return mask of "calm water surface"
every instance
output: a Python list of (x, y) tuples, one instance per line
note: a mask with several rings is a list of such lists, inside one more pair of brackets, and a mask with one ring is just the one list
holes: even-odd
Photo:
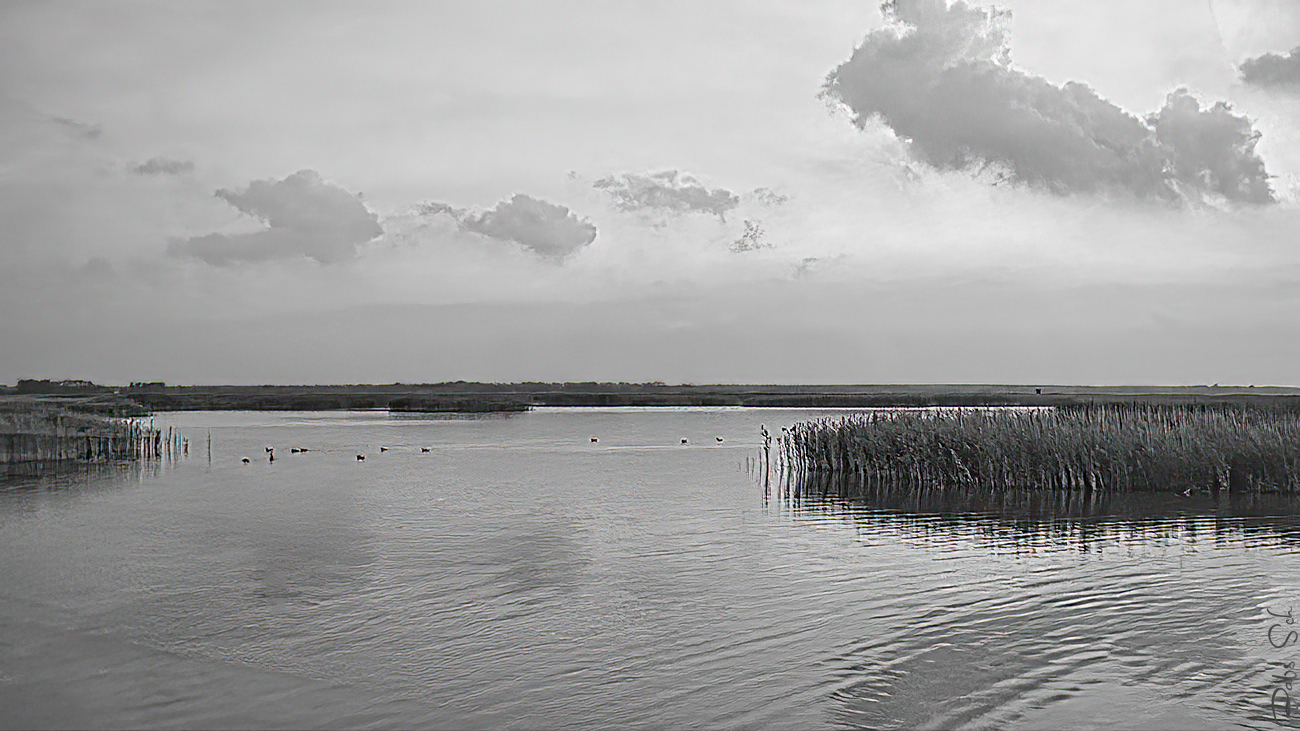
[(1300, 660), (1300, 623), (1288, 624), (1287, 611), (1300, 616), (1300, 509), (1284, 500), (1162, 496), (983, 495), (950, 491), (900, 492), (754, 473), (760, 422), (771, 429), (826, 412), (750, 409), (552, 410), (489, 418), (390, 417), (384, 413), (185, 413), (160, 416), (191, 439), (189, 456), (170, 463), (104, 467), (8, 478), (0, 483), (0, 726), (23, 728), (338, 727), (511, 728), (1289, 728), (1287, 664)]

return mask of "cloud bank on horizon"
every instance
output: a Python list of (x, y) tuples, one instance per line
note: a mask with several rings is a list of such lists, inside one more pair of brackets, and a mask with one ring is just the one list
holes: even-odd
[(882, 5), (888, 24), (868, 34), (851, 56), (828, 75), (823, 94), (849, 108), (860, 128), (877, 118), (903, 139), (918, 158), (939, 170), (993, 170), (1003, 178), (1060, 193), (1130, 194), (1142, 199), (1193, 200), (1217, 197), (1236, 202), (1264, 204), (1276, 202), (1263, 161), (1254, 151), (1260, 133), (1222, 101), (1206, 108), (1186, 89), (1173, 90), (1162, 109), (1141, 118), (1105, 100), (1084, 83), (1070, 82), (1059, 86), (1012, 66), (1007, 12), (944, 0), (889, 0)]

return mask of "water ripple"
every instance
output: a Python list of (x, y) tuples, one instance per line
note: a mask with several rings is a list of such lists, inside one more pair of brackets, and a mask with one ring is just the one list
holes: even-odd
[[(579, 412), (561, 410), (494, 420), (436, 420), (262, 415), (215, 429), (219, 447), (213, 464), (186, 462), (151, 475), (79, 475), (0, 491), (0, 549), (6, 557), (0, 704), (25, 726), (768, 728), (1264, 727), (1275, 670), (1300, 654), (1268, 645), (1268, 610), (1300, 605), (1299, 522), (1281, 504), (1170, 503), (1148, 498), (1077, 500), (1030, 494), (980, 503), (977, 496), (812, 489), (753, 478), (738, 464), (760, 423), (775, 426), (795, 412)], [(237, 456), (290, 442), (320, 448), (308, 456), (238, 467)], [(350, 461), (357, 445), (392, 447), (360, 464)], [(727, 446), (679, 446), (679, 438), (711, 439), (726, 434)]]

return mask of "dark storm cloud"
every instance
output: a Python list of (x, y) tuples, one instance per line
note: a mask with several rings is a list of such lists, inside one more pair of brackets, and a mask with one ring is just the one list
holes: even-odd
[(383, 233), (376, 216), (353, 194), (326, 181), (314, 170), (302, 170), (279, 181), (259, 179), (240, 191), (218, 190), (215, 194), (245, 213), (260, 219), (269, 227), (261, 231), (230, 235), (216, 233), (172, 243), (168, 251), (175, 255), (191, 255), (212, 264), (222, 265), (240, 261), (259, 261), (305, 257), (328, 264), (355, 257), (357, 245), (367, 242)]
[(626, 211), (653, 209), (678, 213), (710, 213), (725, 221), (725, 214), (739, 204), (739, 198), (732, 192), (723, 188), (709, 189), (693, 176), (673, 170), (651, 173), (629, 173), (606, 177), (595, 182), (594, 187), (605, 190), (614, 200), (617, 207)]
[(1072, 82), (1059, 86), (1011, 67), (1007, 12), (943, 0), (897, 0), (883, 4), (888, 26), (869, 33), (850, 58), (829, 74), (823, 93), (851, 109), (860, 127), (877, 118), (908, 142), (913, 154), (937, 169), (992, 170), (1009, 179), (1046, 188), (1059, 194), (1128, 192), (1142, 198), (1177, 200), (1215, 196), (1241, 202), (1274, 203), (1263, 161), (1253, 151), (1259, 136), (1248, 119), (1233, 114), (1223, 102), (1204, 109), (1185, 89), (1171, 92), (1163, 109), (1142, 119), (1101, 98), (1088, 85)]
[(178, 175), (193, 172), (195, 165), (192, 161), (173, 160), (165, 157), (155, 157), (145, 162), (131, 167), (132, 172), (141, 175)]
[(1247, 60), (1240, 65), (1241, 78), (1245, 83), (1265, 87), (1289, 87), (1300, 92), (1300, 47), (1283, 56), (1271, 53)]

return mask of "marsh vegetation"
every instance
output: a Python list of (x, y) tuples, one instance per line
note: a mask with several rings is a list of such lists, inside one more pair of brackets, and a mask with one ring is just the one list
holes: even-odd
[(1142, 490), (1178, 492), (1230, 490), (1295, 492), (1300, 489), (1300, 412), (1280, 407), (1126, 404), (1036, 409), (951, 409), (878, 411), (799, 423), (783, 431), (778, 456), (790, 470), (853, 473), (896, 484), (1000, 488)]

